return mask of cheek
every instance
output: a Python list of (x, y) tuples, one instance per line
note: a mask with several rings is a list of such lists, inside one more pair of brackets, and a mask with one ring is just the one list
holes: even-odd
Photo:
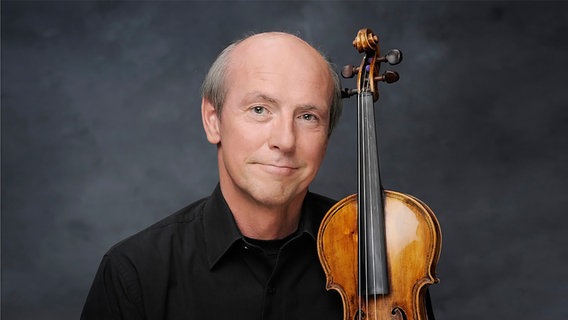
[[(229, 146), (233, 147), (240, 142), (244, 145), (244, 141), (247, 137), (247, 129), (245, 125), (241, 124), (237, 121), (235, 121), (235, 115), (229, 115), (229, 117), (224, 117), (222, 122), (220, 124), (220, 130), (221, 142), (225, 144), (228, 148)], [(232, 116), (234, 118), (228, 118)]]
[(303, 146), (304, 154), (309, 160), (313, 165), (319, 166), (323, 159), (325, 155), (327, 146), (327, 139), (313, 139), (305, 141)]
[(221, 143), (228, 157), (239, 159), (246, 158), (248, 154), (258, 148), (258, 145), (262, 143), (260, 137), (263, 135), (256, 129), (241, 123), (242, 124), (229, 125), (222, 127)]

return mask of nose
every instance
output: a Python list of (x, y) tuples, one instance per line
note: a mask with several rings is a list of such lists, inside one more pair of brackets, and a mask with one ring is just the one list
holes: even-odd
[(288, 153), (293, 151), (295, 147), (296, 141), (296, 135), (294, 123), (293, 119), (287, 119), (284, 117), (279, 117), (274, 119), (271, 127), (269, 140), (268, 142), (270, 149), (279, 149), (281, 152)]

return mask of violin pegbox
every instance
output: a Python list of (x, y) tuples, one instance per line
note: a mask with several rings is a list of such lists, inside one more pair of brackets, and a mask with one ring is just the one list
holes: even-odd
[(379, 97), (377, 86), (378, 81), (389, 83), (393, 83), (399, 80), (400, 76), (397, 72), (388, 70), (384, 74), (379, 74), (381, 63), (385, 62), (391, 65), (399, 64), (402, 60), (402, 52), (398, 49), (392, 49), (384, 56), (380, 55), (379, 37), (370, 29), (366, 28), (359, 30), (353, 42), (353, 45), (359, 53), (366, 52), (359, 66), (345, 65), (341, 71), (342, 78), (352, 78), (358, 74), (357, 89), (352, 89), (346, 88), (342, 90), (342, 98), (346, 98), (365, 91), (373, 93), (373, 100), (377, 101)]

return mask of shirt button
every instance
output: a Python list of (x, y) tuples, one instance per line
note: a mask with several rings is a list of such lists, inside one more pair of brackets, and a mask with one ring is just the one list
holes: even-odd
[(267, 293), (270, 294), (274, 294), (276, 290), (277, 289), (272, 286), (268, 286), (267, 289)]

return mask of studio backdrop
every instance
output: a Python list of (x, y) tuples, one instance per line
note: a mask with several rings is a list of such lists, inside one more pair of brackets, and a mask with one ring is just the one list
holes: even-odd
[[(212, 61), (228, 43), (254, 31), (286, 31), (299, 35), (325, 53), (339, 68), (346, 64), (358, 64), (361, 57), (351, 43), (359, 28), (372, 28), (379, 36), (382, 49), (399, 48), (404, 54), (403, 62), (394, 68), (402, 78), (395, 84), (381, 86), (376, 110), (383, 186), (410, 194), (424, 200), (435, 212), (442, 226), (443, 244), (437, 274), (441, 281), (430, 289), (437, 319), (568, 319), (567, 235), (568, 127), (567, 63), (568, 51), (568, 2), (481, 2), (279, 1), (275, 2), (245, 1), (122, 1), (1, 1), (1, 157), (2, 315), (4, 319), (77, 319), (102, 255), (114, 244), (196, 200), (210, 194), (218, 181), (215, 146), (206, 143), (200, 115), (200, 85)], [(310, 190), (339, 199), (356, 192), (356, 100), (346, 100), (342, 117), (329, 142), (327, 158)], [(344, 87), (355, 87), (354, 80), (343, 79)]]

